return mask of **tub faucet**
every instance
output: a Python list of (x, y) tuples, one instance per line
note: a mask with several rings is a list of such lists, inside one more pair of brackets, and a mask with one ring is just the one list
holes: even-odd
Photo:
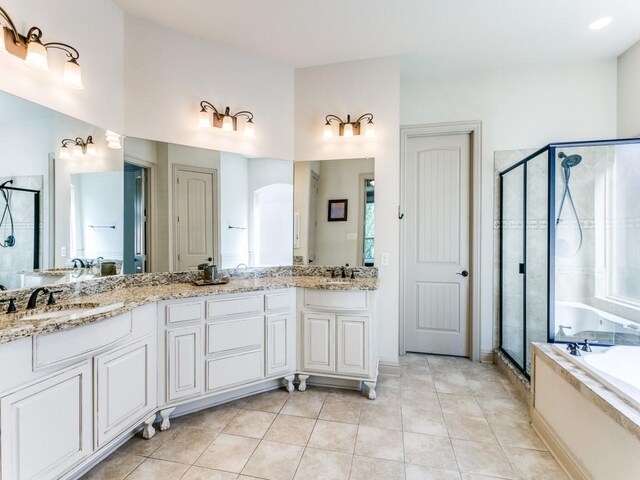
[(32, 293), (29, 298), (28, 303), (26, 308), (28, 309), (32, 309), (36, 308), (37, 304), (37, 299), (40, 292), (42, 292), (49, 295), (50, 291), (45, 287), (40, 287), (35, 289)]
[(583, 344), (580, 349), (586, 352), (592, 352), (591, 346), (590, 345), (588, 339), (585, 339)]
[(577, 356), (581, 356), (578, 343), (571, 342), (569, 343), (568, 343), (566, 348), (568, 352), (569, 350), (570, 355)]

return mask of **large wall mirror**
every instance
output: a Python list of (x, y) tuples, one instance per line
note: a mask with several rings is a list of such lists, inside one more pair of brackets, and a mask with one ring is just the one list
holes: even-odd
[(125, 229), (129, 232), (125, 239), (125, 252), (124, 273), (133, 273), (147, 271), (184, 271), (193, 269), (210, 258), (221, 268), (284, 266), (292, 264), (293, 224), (293, 165), (291, 161), (267, 158), (250, 158), (237, 154), (127, 137), (125, 145)]
[[(122, 207), (117, 208), (117, 202), (122, 196), (122, 188), (115, 179), (122, 177), (123, 161), (122, 150), (107, 148), (104, 129), (86, 123), (9, 94), (0, 91), (0, 288), (14, 289), (94, 276), (91, 269), (72, 269), (72, 258), (81, 256), (86, 259), (102, 257), (107, 262), (122, 263)], [(71, 155), (68, 159), (57, 159), (63, 140), (77, 138), (86, 141), (90, 135), (95, 145), (88, 152), (78, 149), (69, 148)], [(115, 226), (107, 230), (96, 228), (103, 223)]]
[(294, 260), (296, 264), (332, 266), (349, 264), (351, 266), (374, 266), (375, 250), (375, 191), (374, 158), (295, 162), (294, 225)]
[[(102, 275), (191, 270), (211, 258), (220, 268), (253, 267), (291, 265), (293, 260), (293, 162), (269, 158), (250, 158), (236, 154), (126, 137), (122, 149), (109, 149), (105, 130), (0, 91), (0, 288), (12, 289), (87, 279)], [(60, 149), (64, 139), (87, 139), (91, 135), (95, 147), (85, 152), (71, 148), (69, 158), (62, 158)]]

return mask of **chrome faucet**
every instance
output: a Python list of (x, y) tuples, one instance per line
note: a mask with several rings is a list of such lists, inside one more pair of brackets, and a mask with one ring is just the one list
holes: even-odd
[(37, 304), (37, 299), (40, 292), (43, 292), (44, 294), (48, 294), (51, 292), (45, 287), (40, 287), (36, 289), (35, 289), (30, 296), (27, 305), (26, 309), (32, 309), (36, 308)]
[(575, 356), (581, 356), (581, 355), (578, 343), (571, 342), (567, 344), (566, 350), (569, 351), (570, 355)]

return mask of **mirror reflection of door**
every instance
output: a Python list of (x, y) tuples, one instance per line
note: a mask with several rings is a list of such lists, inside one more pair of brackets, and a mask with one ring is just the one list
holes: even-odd
[(143, 273), (148, 272), (147, 257), (148, 234), (147, 223), (148, 201), (148, 169), (125, 161), (124, 168), (124, 248), (123, 270), (124, 274)]
[(360, 235), (359, 250), (362, 256), (362, 266), (370, 267), (374, 267), (375, 249), (375, 182), (373, 174), (361, 175), (361, 184), (362, 192), (361, 197), (363, 201), (360, 213), (361, 217), (360, 224)]
[(309, 192), (309, 212), (308, 235), (308, 260), (309, 264), (315, 263), (316, 257), (316, 245), (317, 223), (317, 204), (320, 178), (318, 174), (312, 171), (311, 172), (311, 176)]

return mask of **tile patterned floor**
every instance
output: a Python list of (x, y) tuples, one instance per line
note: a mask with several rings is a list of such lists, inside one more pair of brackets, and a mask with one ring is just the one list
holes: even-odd
[(493, 366), (474, 363), (464, 359), (412, 354), (401, 358), (401, 377), (380, 376), (377, 399), (371, 402), (357, 392), (314, 388), (290, 394), (283, 390), (261, 394), (174, 420), (169, 431), (159, 432), (150, 441), (134, 438), (87, 474), (86, 480), (238, 480), (242, 479), (295, 480), (485, 480), (493, 479), (550, 480), (568, 479), (530, 426), (525, 408), (515, 398), (508, 382)]

